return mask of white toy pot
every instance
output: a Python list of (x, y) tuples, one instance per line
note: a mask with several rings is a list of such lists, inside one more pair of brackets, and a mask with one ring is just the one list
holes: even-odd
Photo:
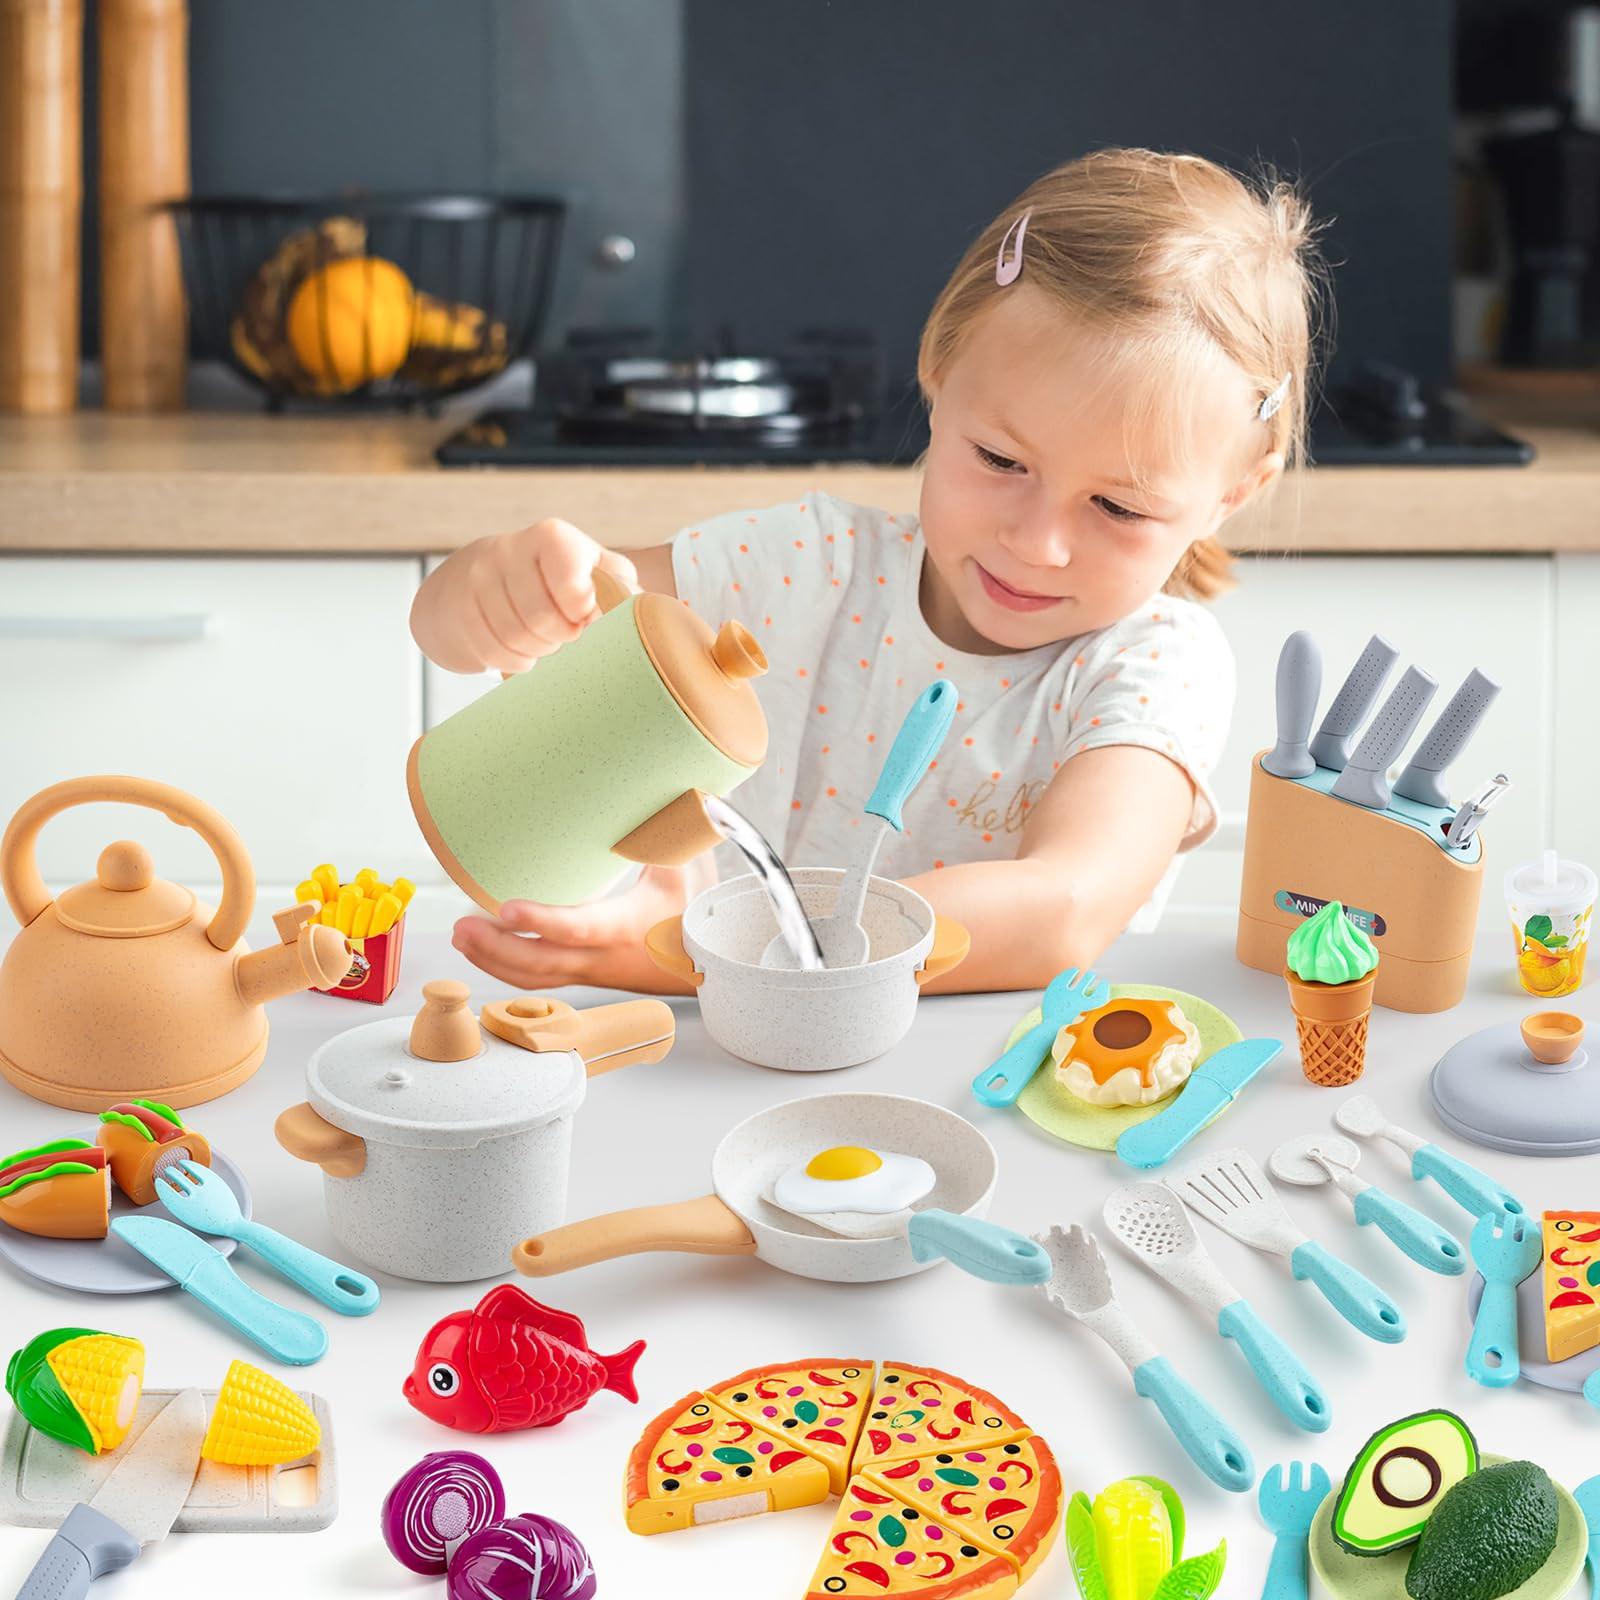
[[(894, 1047), (910, 1028), (921, 986), (960, 963), (971, 941), (963, 925), (936, 915), (927, 900), (900, 882), (872, 876), (861, 918), (870, 942), (869, 960), (861, 966), (815, 970), (761, 966), (763, 951), (778, 931), (771, 904), (753, 873), (719, 883), (697, 895), (681, 917), (658, 923), (647, 936), (647, 949), (660, 967), (694, 984), (707, 1033), (731, 1054), (759, 1065), (791, 1071), (829, 1070), (868, 1061)], [(831, 913), (845, 871), (838, 868), (804, 868), (791, 875), (806, 915), (815, 919)]]
[(533, 995), (487, 1005), (478, 1020), (466, 1006), (466, 986), (452, 981), (424, 985), (425, 1009), (415, 1017), (386, 1018), (343, 1033), (316, 1050), (307, 1066), (308, 1100), (279, 1117), (276, 1137), (290, 1153), (322, 1167), (330, 1227), (342, 1248), (394, 1276), (434, 1282), (459, 1282), (503, 1275), (510, 1270), (512, 1247), (529, 1233), (560, 1224), (565, 1215), (572, 1118), (585, 1096), (588, 1077), (630, 1062), (659, 1060), (672, 1047), (675, 1020), (662, 1001), (629, 1002), (581, 1011)]

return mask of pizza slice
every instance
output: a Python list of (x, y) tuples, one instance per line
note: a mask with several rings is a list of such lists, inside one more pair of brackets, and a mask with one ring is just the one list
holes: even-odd
[(1600, 1345), (1600, 1213), (1548, 1211), (1543, 1214), (1544, 1257), (1542, 1285), (1548, 1360), (1558, 1363)]
[(874, 1362), (858, 1358), (766, 1366), (748, 1371), (707, 1392), (719, 1405), (827, 1465), (833, 1494), (843, 1493), (862, 1422), (873, 1399)]
[(876, 1392), (864, 1424), (853, 1464), (857, 1472), (880, 1463), (940, 1451), (967, 1448), (981, 1449), (1019, 1439), (1031, 1432), (1025, 1422), (995, 1397), (936, 1369), (885, 1363), (879, 1368)]
[(835, 1600), (840, 1597), (916, 1596), (916, 1600), (1006, 1600), (1018, 1589), (1017, 1567), (1010, 1558), (971, 1539), (950, 1524), (908, 1504), (875, 1483), (857, 1477), (845, 1487), (823, 1557), (809, 1585), (807, 1600)]
[(886, 1490), (928, 1516), (945, 1523), (972, 1543), (1005, 1554), (1019, 1568), (1019, 1582), (1025, 1580), (1049, 1551), (1062, 1513), (1062, 1481), (1052, 1453), (1042, 1438), (1034, 1435), (1002, 1445), (904, 1458), (867, 1469), (861, 1479), (870, 1487)]
[(661, 1413), (646, 1429), (630, 1455), (625, 1482), (627, 1526), (636, 1533), (652, 1534), (715, 1521), (820, 1503), (830, 1496), (829, 1473), (823, 1462), (768, 1435), (700, 1393), (690, 1394)]

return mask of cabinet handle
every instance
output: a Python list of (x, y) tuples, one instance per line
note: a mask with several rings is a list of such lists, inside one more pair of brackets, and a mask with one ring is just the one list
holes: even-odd
[(0, 640), (98, 640), (179, 643), (199, 642), (215, 636), (218, 620), (210, 613), (147, 616), (0, 615)]

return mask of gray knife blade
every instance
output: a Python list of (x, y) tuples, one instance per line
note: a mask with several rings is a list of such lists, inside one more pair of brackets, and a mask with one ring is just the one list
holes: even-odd
[(1262, 759), (1262, 767), (1275, 777), (1294, 779), (1309, 776), (1317, 766), (1308, 749), (1308, 739), (1321, 687), (1322, 665), (1320, 649), (1311, 633), (1300, 630), (1289, 635), (1281, 650), (1276, 671), (1276, 744)]
[(18, 1592), (17, 1600), (82, 1600), (94, 1579), (131, 1564), (143, 1547), (165, 1538), (187, 1500), (198, 1470), (207, 1424), (205, 1404), (199, 1390), (188, 1389), (174, 1396), (145, 1429), (89, 1501), (78, 1505), (68, 1514)]
[(1477, 730), (1487, 710), (1500, 691), (1500, 684), (1475, 667), (1457, 690), (1394, 785), (1393, 793), (1431, 807), (1446, 808), (1450, 803), (1444, 783), (1445, 773)]
[(1438, 687), (1436, 679), (1418, 667), (1411, 667), (1385, 702), (1332, 787), (1333, 796), (1376, 810), (1386, 809), (1390, 798), (1388, 769), (1404, 749)]
[(1344, 682), (1309, 745), (1310, 753), (1318, 765), (1334, 770), (1342, 770), (1348, 760), (1356, 731), (1376, 701), (1399, 654), (1399, 650), (1381, 636), (1374, 633)]

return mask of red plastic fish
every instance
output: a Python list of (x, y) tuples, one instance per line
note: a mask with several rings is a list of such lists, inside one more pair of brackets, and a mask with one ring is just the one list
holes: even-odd
[(646, 1345), (640, 1339), (614, 1356), (599, 1356), (590, 1349), (582, 1322), (575, 1315), (544, 1306), (514, 1285), (503, 1284), (489, 1291), (473, 1310), (454, 1312), (436, 1324), (420, 1344), (413, 1371), (402, 1387), (408, 1401), (430, 1419), (463, 1432), (485, 1433), (551, 1426), (582, 1406), (603, 1388), (637, 1402), (632, 1369)]

